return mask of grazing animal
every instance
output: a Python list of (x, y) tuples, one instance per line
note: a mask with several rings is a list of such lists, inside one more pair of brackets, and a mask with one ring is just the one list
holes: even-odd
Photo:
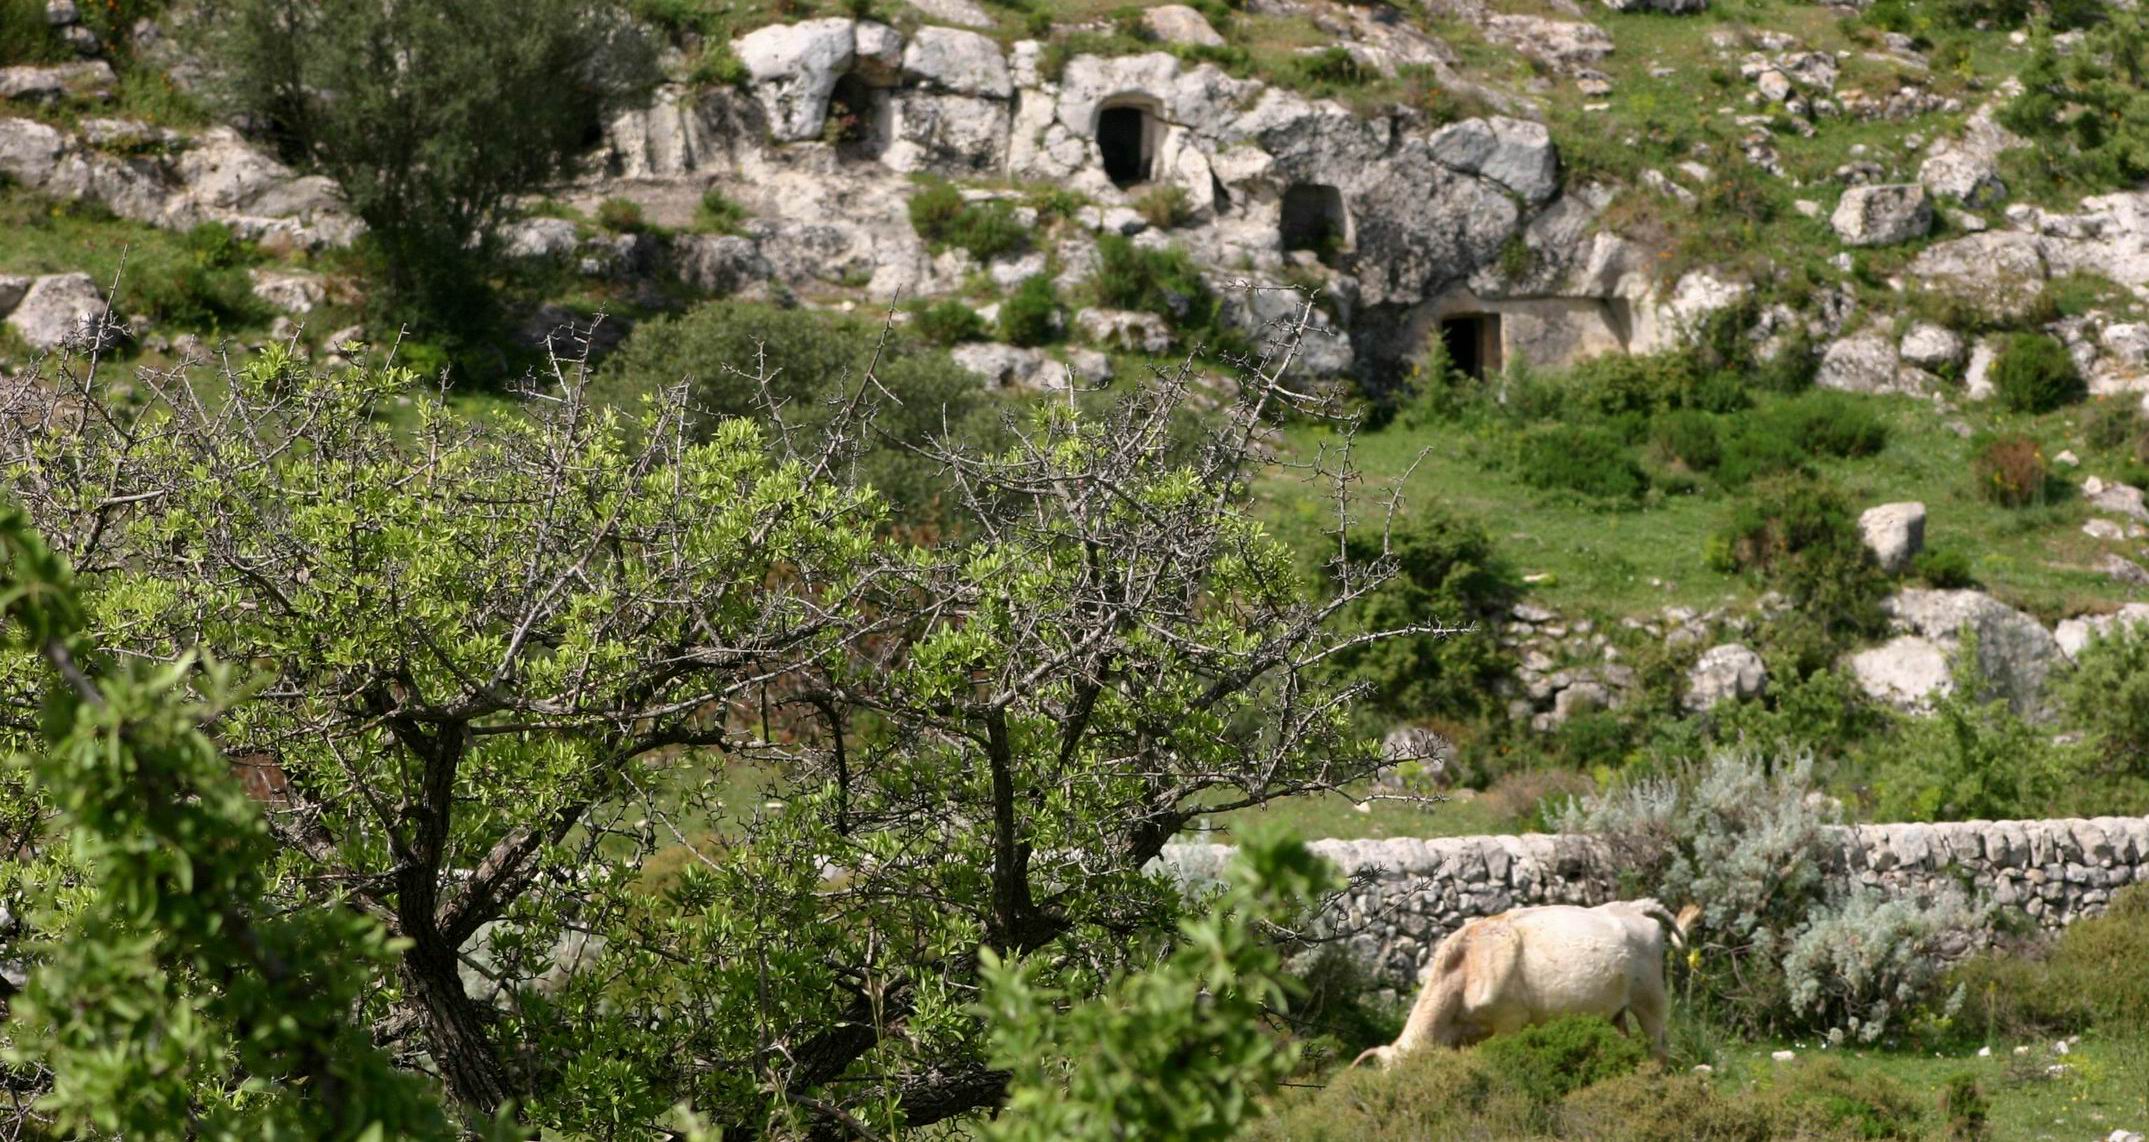
[(1685, 933), (1701, 909), (1691, 903), (1675, 917), (1654, 898), (1585, 907), (1561, 905), (1524, 908), (1468, 922), (1437, 945), (1424, 973), (1423, 989), (1402, 1032), (1392, 1045), (1367, 1049), (1352, 1065), (1373, 1058), (1384, 1066), (1427, 1043), (1457, 1048), (1567, 1015), (1599, 1015), (1629, 1034), (1630, 1020), (1647, 1035), (1656, 1058), (1664, 1058), (1669, 1001), (1664, 976), (1664, 956), (1667, 934), (1673, 947), (1683, 947)]

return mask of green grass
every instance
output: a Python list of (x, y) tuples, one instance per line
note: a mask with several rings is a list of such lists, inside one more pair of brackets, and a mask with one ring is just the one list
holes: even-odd
[(1287, 828), (1306, 839), (1382, 839), (1396, 837), (1426, 838), (1499, 834), (1519, 831), (1521, 824), (1466, 789), (1451, 799), (1437, 802), (1369, 801), (1362, 812), (1351, 798), (1340, 793), (1287, 798), (1263, 807), (1199, 818), (1181, 838), (1185, 840), (1232, 843), (1237, 831), (1258, 826)]
[[(1500, 446), (1453, 423), (1415, 431), (1397, 425), (1359, 436), (1352, 456), (1372, 489), (1383, 489), (1412, 471), (1403, 488), (1405, 504), (1443, 504), (1486, 521), (1499, 548), (1532, 583), (1532, 598), (1556, 609), (1601, 614), (1631, 614), (1676, 605), (1700, 608), (1753, 601), (1761, 589), (1744, 578), (1711, 571), (1703, 560), (1705, 539), (1727, 520), (1736, 501), (1719, 490), (1660, 496), (1633, 510), (1609, 510), (1599, 502), (1529, 488), (1514, 471), (1487, 463)], [(2039, 417), (2016, 416), (1985, 406), (1966, 406), (1957, 418), (1938, 412), (1930, 402), (1898, 397), (1865, 397), (1891, 428), (1888, 446), (1876, 456), (1815, 463), (1859, 507), (1914, 499), (1927, 505), (1926, 546), (1965, 550), (1978, 580), (1995, 595), (2050, 620), (2094, 606), (2143, 598), (2149, 593), (2114, 583), (2091, 566), (2105, 548), (2080, 532), (2090, 512), (2075, 498), (2042, 508), (2009, 509), (1978, 499), (1968, 477), (1971, 443), (1948, 426), (1952, 418), (1976, 428), (2025, 430), (2045, 443), (2048, 456), (2071, 447), (2086, 461), (2070, 478), (2115, 467), (2082, 443), (2080, 428), (2087, 406), (2075, 406)], [(1270, 472), (1258, 490), (1274, 527), (1311, 559), (1330, 545), (1322, 536), (1333, 507), (1286, 468)], [(1299, 425), (1285, 430), (1289, 452), (1301, 462), (1341, 441), (1328, 427)]]

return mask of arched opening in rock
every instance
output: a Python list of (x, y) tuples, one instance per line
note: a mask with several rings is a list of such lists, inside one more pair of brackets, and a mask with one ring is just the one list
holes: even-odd
[(1149, 181), (1152, 177), (1159, 126), (1157, 118), (1150, 110), (1138, 104), (1123, 103), (1104, 107), (1098, 114), (1096, 138), (1106, 175), (1118, 187), (1125, 188)]
[(1480, 379), (1500, 371), (1503, 365), (1499, 315), (1480, 313), (1453, 315), (1440, 320), (1440, 335), (1452, 368), (1473, 378)]
[(846, 73), (837, 80), (829, 99), (823, 135), (825, 141), (834, 145), (872, 147), (885, 140), (887, 134), (885, 120), (890, 109), (886, 92), (869, 84), (856, 73)]
[(1348, 214), (1340, 190), (1332, 185), (1299, 183), (1288, 186), (1282, 198), (1279, 228), (1284, 251), (1311, 250), (1324, 262), (1332, 261), (1335, 256), (1348, 250), (1350, 241)]

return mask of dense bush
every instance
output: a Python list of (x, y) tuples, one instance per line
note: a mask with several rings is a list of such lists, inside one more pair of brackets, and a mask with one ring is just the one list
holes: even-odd
[(1522, 435), (1519, 447), (1520, 478), (1525, 484), (1542, 489), (1571, 491), (1608, 500), (1637, 501), (1649, 488), (1648, 476), (1616, 434), (1599, 426), (1551, 424), (1532, 427)]
[(695, 227), (699, 231), (718, 234), (740, 234), (747, 215), (745, 208), (724, 194), (721, 190), (713, 188), (704, 193), (697, 207)]
[(606, 229), (619, 233), (635, 233), (641, 231), (646, 225), (641, 205), (630, 199), (614, 197), (605, 199), (598, 205), (595, 216), (597, 223)]
[(2052, 478), (2050, 468), (2041, 446), (2035, 438), (2018, 433), (1984, 437), (1973, 445), (1971, 471), (1974, 487), (1980, 498), (2009, 507), (2021, 507), (2043, 504), (2047, 499)]
[(1912, 566), (1913, 575), (1927, 586), (1937, 589), (1965, 589), (1979, 586), (1971, 557), (1960, 547), (1937, 547), (1924, 550), (1915, 557)]
[[(1386, 640), (1344, 651), (1336, 657), (1336, 667), (1369, 687), (1369, 703), (1393, 718), (1418, 718), (1430, 715), (1482, 713), (1492, 707), (1495, 683), (1512, 670), (1511, 656), (1499, 647), (1488, 625), (1519, 597), (1520, 583), (1480, 524), (1435, 508), (1425, 508), (1399, 520), (1386, 540), (1386, 551), (1396, 562), (1398, 575), (1350, 605), (1343, 619), (1350, 629), (1372, 631), (1433, 621), (1456, 627), (1477, 625), (1473, 632), (1445, 637), (1419, 636)], [(1351, 538), (1347, 551), (1353, 561), (1374, 559), (1383, 553), (1382, 536), (1361, 533)]]
[(2149, 462), (2149, 419), (2131, 396), (2101, 398), (2092, 403), (2083, 418), (2082, 431), (2085, 443), (2099, 450), (2125, 450), (2138, 462)]
[(2086, 394), (2086, 384), (2066, 347), (2053, 337), (2040, 333), (2020, 332), (2008, 335), (1993, 361), (1989, 375), (1996, 395), (2005, 406), (2017, 412), (2040, 413), (2077, 401)]
[(983, 339), (988, 331), (983, 318), (967, 305), (957, 299), (944, 299), (938, 302), (913, 304), (910, 327), (921, 339), (936, 345), (945, 346)]
[(1491, 1038), (1478, 1048), (1478, 1057), (1497, 1079), (1504, 1081), (1540, 1107), (1548, 1108), (1573, 1092), (1602, 1081), (1633, 1072), (1648, 1054), (1639, 1037), (1623, 1034), (1600, 1017), (1570, 1016)]
[(1711, 415), (1696, 409), (1678, 409), (1660, 416), (1652, 424), (1651, 434), (1652, 442), (1666, 458), (1694, 471), (1703, 472), (1715, 469), (1722, 460), (1722, 445), (1715, 420)]
[(2115, 891), (2105, 913), (2073, 922), (2047, 947), (1987, 950), (1959, 965), (1951, 976), (1966, 995), (1966, 1010), (1977, 1031), (1990, 1040), (2019, 1036), (2068, 1034), (2104, 1026), (2124, 1035), (2149, 1025), (2149, 972), (2141, 971), (2141, 949), (2149, 946), (2149, 886), (2137, 885)]
[(2097, 638), (2077, 656), (2075, 670), (2059, 685), (2059, 701), (2070, 723), (2085, 730), (2087, 744), (2107, 773), (2149, 779), (2149, 624), (2125, 624)]
[(1111, 308), (1145, 311), (1163, 317), (1181, 332), (1214, 333), (1219, 303), (1202, 278), (1198, 267), (1182, 248), (1149, 249), (1118, 235), (1103, 235), (1098, 242), (1098, 266), (1088, 285), (1096, 304)]
[(1728, 527), (1711, 538), (1708, 553), (1709, 564), (1721, 571), (1747, 573), (1782, 589), (1810, 620), (1829, 635), (1874, 629), (1879, 622), (1878, 604), (1887, 584), (1864, 547), (1854, 512), (1840, 493), (1827, 484), (1804, 477), (1782, 477), (1761, 483), (1736, 509)]
[(1059, 299), (1051, 277), (1040, 274), (1024, 279), (1001, 304), (998, 316), (998, 328), (1001, 339), (1017, 346), (1032, 347), (1050, 343), (1059, 336), (1061, 328)]
[(1850, 458), (1872, 455), (1886, 446), (1887, 428), (1867, 403), (1838, 392), (1809, 392), (1791, 399), (1757, 409), (1733, 421), (1725, 440), (1718, 478), (1727, 486), (1740, 487), (1757, 478), (1773, 474), (1803, 469), (1809, 458), (1822, 456)]
[[(1924, 1010), (1935, 998), (1944, 967), (1938, 951), (1943, 939), (1980, 928), (1986, 917), (1958, 891), (1948, 888), (1926, 901), (1860, 889), (1836, 904), (1817, 910), (1795, 936), (1782, 963), (1792, 1011), (1811, 1024), (1826, 1028), (1831, 1041), (1870, 1043)], [(1962, 996), (1956, 991), (1942, 1005), (1942, 1014), (1952, 1015)]]
[(71, 53), (47, 18), (45, 0), (0, 0), (0, 66), (56, 62), (66, 59)]
[(1029, 234), (1008, 202), (996, 199), (974, 203), (967, 201), (959, 188), (944, 179), (930, 179), (908, 200), (907, 211), (914, 230), (935, 254), (950, 248), (961, 248), (981, 263), (1023, 250), (1029, 244)]
[[(629, 407), (641, 395), (689, 378), (703, 429), (713, 427), (725, 416), (765, 417), (757, 371), (766, 368), (771, 396), (784, 404), (785, 417), (811, 427), (830, 415), (829, 399), (856, 388), (877, 347), (879, 329), (861, 320), (825, 312), (719, 300), (679, 316), (668, 316), (642, 323), (603, 366), (598, 389), (613, 403)], [(941, 435), (944, 425), (987, 439), (996, 424), (977, 380), (940, 353), (899, 337), (880, 351), (879, 380), (901, 403), (887, 405), (879, 414), (883, 440), (915, 443)], [(861, 458), (861, 474), (909, 516), (927, 515), (943, 488), (937, 467), (896, 443), (878, 443)]]
[(1688, 942), (1696, 949), (1690, 992), (1732, 1026), (1749, 1033), (1821, 1032), (1871, 1041), (1943, 999), (1934, 964), (1937, 938), (1975, 920), (1961, 899), (1881, 902), (1826, 878), (1823, 862), (1833, 843), (1825, 831), (1837, 814), (1816, 792), (1810, 756), (1802, 754), (1769, 768), (1750, 756), (1724, 751), (1698, 773), (1628, 782), (1570, 805), (1558, 820), (1562, 831), (1594, 834), (1611, 845), (1630, 890), (1703, 905)]
[(1988, 684), (1979, 672), (1976, 633), (1965, 631), (1953, 690), (1939, 701), (1931, 716), (1905, 719), (1898, 726), (1898, 743), (1875, 777), (1878, 819), (1915, 821), (2030, 818), (2054, 815), (2057, 798), (2076, 766), (2066, 747), (2053, 745), (2048, 735), (2013, 711), (2005, 694), (1984, 694)]

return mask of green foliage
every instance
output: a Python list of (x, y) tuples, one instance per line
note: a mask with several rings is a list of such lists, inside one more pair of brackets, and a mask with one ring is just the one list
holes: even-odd
[(2076, 658), (2075, 669), (2059, 683), (2058, 698), (2070, 724), (2084, 729), (2087, 744), (2106, 773), (2149, 779), (2149, 624), (2122, 624), (2096, 638)]
[(1853, 1072), (1833, 1059), (1817, 1059), (1800, 1064), (1778, 1096), (1793, 1113), (1863, 1139), (1914, 1139), (1921, 1136), (1921, 1109), (1909, 1093), (1887, 1076)]
[(2078, 920), (2068, 925), (2049, 945), (1984, 951), (1957, 966), (1951, 978), (1966, 993), (1969, 1012), (1988, 1041), (2017, 1036), (2065, 1035), (2101, 1027), (2121, 1034), (2134, 1033), (2149, 1020), (2149, 974), (2139, 970), (2139, 951), (2149, 939), (2149, 886), (2137, 885), (2116, 890), (2105, 912)]
[(2053, 477), (2041, 445), (2034, 437), (2019, 433), (1984, 436), (1973, 442), (1971, 472), (1973, 487), (1980, 498), (2003, 506), (2016, 508), (2045, 504), (2051, 496)]
[[(642, 323), (604, 364), (597, 386), (610, 402), (623, 407), (686, 378), (699, 413), (692, 428), (708, 434), (729, 417), (767, 417), (762, 380), (786, 417), (809, 431), (827, 422), (848, 395), (861, 391), (865, 370), (874, 360), (879, 329), (862, 320), (818, 311), (725, 300), (708, 303), (684, 315), (662, 317)], [(989, 402), (975, 378), (941, 354), (899, 337), (880, 348), (877, 379), (899, 402), (882, 409), (880, 425), (885, 434), (859, 458), (859, 471), (908, 518), (928, 517), (944, 485), (938, 465), (895, 442), (926, 442), (951, 426), (974, 439), (990, 438)]]
[(11, 1059), (49, 1069), (54, 1085), (37, 1105), (60, 1133), (170, 1138), (184, 1122), (186, 1135), (216, 1138), (457, 1138), (420, 1077), (394, 1067), (349, 1017), (370, 979), (400, 951), (376, 919), (344, 906), (287, 914), (268, 900), (273, 843), (263, 816), (202, 729), (227, 713), (238, 692), (230, 669), (185, 654), (172, 664), (111, 661), (80, 636), (89, 619), (64, 563), (43, 544), (19, 510), (0, 516), (8, 648), (47, 660), (42, 748), (10, 764), (27, 767), (87, 877), (86, 895), (59, 907), (57, 885), (46, 885), (40, 965), (10, 1006), (19, 1032)]
[(1295, 86), (1302, 90), (1321, 95), (1332, 95), (1366, 86), (1379, 78), (1378, 72), (1367, 66), (1348, 50), (1340, 46), (1332, 46), (1300, 56), (1295, 62)]
[(1444, 636), (1424, 634), (1378, 641), (1346, 650), (1335, 663), (1349, 679), (1369, 686), (1368, 702), (1393, 718), (1419, 718), (1431, 715), (1466, 715), (1495, 708), (1494, 686), (1513, 669), (1512, 657), (1499, 648), (1489, 625), (1521, 594), (1517, 575), (1499, 555), (1483, 525), (1435, 508), (1425, 508), (1399, 520), (1388, 535), (1354, 534), (1347, 548), (1351, 560), (1364, 563), (1385, 555), (1395, 560), (1397, 576), (1349, 605), (1342, 619), (1347, 629), (1371, 632), (1433, 622), (1456, 628), (1475, 626), (1476, 630)]
[[(1825, 1028), (1830, 1041), (1872, 1043), (1889, 1030), (1901, 1031), (1907, 1019), (1928, 1009), (1936, 1000), (1944, 968), (1938, 952), (1944, 938), (1980, 928), (1986, 919), (1982, 909), (1973, 908), (1958, 890), (1947, 888), (1922, 901), (1861, 889), (1814, 912), (1795, 936), (1782, 962), (1791, 1011), (1812, 1025)], [(1952, 1015), (1961, 998), (1959, 991), (1940, 1003), (1942, 1015)]]
[(212, 21), (196, 21), (221, 109), (258, 122), (287, 159), (335, 178), (355, 213), (369, 225), (364, 245), (385, 289), (391, 318), (409, 318), (424, 335), (482, 341), (497, 315), (487, 285), (497, 254), (494, 229), (514, 213), (516, 199), (564, 177), (608, 109), (639, 94), (656, 80), (654, 52), (620, 9), (583, 0), (415, 0), (390, 6), (364, 0), (295, 5), (276, 0), (238, 0)]
[(1884, 578), (1867, 555), (1851, 506), (1832, 486), (1804, 477), (1781, 477), (1757, 484), (1748, 499), (1737, 505), (1728, 528), (1711, 538), (1708, 554), (1711, 565), (1726, 572), (1744, 572), (1783, 590), (1798, 608), (1830, 634), (1871, 630), (1879, 624), (1878, 603), (1886, 588)]
[(1153, 249), (1140, 246), (1121, 235), (1105, 234), (1098, 239), (1098, 268), (1088, 283), (1095, 305), (1153, 313), (1166, 319), (1182, 333), (1214, 333), (1219, 309), (1218, 300), (1208, 288), (1192, 258), (1181, 248)]
[(1974, 588), (1979, 586), (1970, 556), (1960, 547), (1929, 548), (1917, 554), (1912, 565), (1912, 574), (1928, 587), (1948, 590)]
[(1648, 1055), (1639, 1037), (1623, 1034), (1602, 1018), (1587, 1016), (1568, 1016), (1489, 1039), (1477, 1049), (1479, 1059), (1494, 1076), (1515, 1088), (1533, 1103), (1548, 1109), (1574, 1091), (1635, 1071)]
[(1452, 1137), (1519, 1138), (1531, 1136), (1542, 1116), (1525, 1095), (1497, 1079), (1474, 1051), (1433, 1050), (1412, 1051), (1388, 1069), (1356, 1068), (1335, 1075), (1319, 1093), (1285, 1105), (1280, 1112), (1253, 1124), (1246, 1137), (1261, 1142), (1387, 1142)]
[(2081, 400), (2086, 393), (2086, 384), (2067, 349), (2053, 337), (2041, 333), (2019, 332), (2006, 337), (1992, 364), (1990, 378), (1996, 394), (2005, 406), (2017, 412), (2041, 413)]
[(1184, 188), (1174, 183), (1152, 187), (1137, 198), (1134, 206), (1150, 226), (1159, 230), (1175, 229), (1191, 220), (1193, 213), (1190, 201)]
[(1041, 274), (1025, 278), (1001, 304), (997, 322), (1001, 338), (1011, 344), (1032, 347), (1050, 343), (1058, 338), (1061, 328), (1059, 299), (1052, 278)]
[(1973, 1073), (1962, 1072), (1950, 1076), (1944, 1081), (1939, 1100), (1939, 1109), (1948, 1137), (1956, 1142), (1974, 1142), (1989, 1137), (1990, 1103), (1982, 1085)]
[(1242, 1124), (1259, 1110), (1257, 1098), (1295, 1070), (1297, 1046), (1258, 1030), (1265, 1016), (1286, 1013), (1297, 987), (1261, 930), (1263, 923), (1284, 920), (1312, 905), (1336, 881), (1333, 871), (1298, 842), (1253, 840), (1240, 845), (1230, 877), (1232, 885), (1206, 917), (1185, 921), (1175, 950), (1153, 968), (1123, 976), (1063, 1010), (1060, 991), (1036, 986), (1027, 966), (981, 951), (982, 1008), (991, 1020), (991, 1062), (1011, 1072), (1006, 1109), (980, 1131), (985, 1137), (1018, 1141), (1141, 1137), (1224, 1140), (1238, 1136)]
[(915, 303), (910, 307), (911, 319), (909, 328), (925, 341), (933, 345), (944, 346), (985, 339), (987, 331), (986, 324), (977, 312), (959, 300), (944, 299), (933, 303)]
[(1519, 477), (1529, 486), (1552, 490), (1565, 490), (1612, 501), (1638, 501), (1648, 488), (1649, 479), (1623, 442), (1609, 430), (1592, 426), (1550, 424), (1536, 426), (1525, 432), (1519, 441)]
[(2018, 75), (2024, 91), (2000, 109), (1998, 118), (2005, 127), (2041, 143), (2039, 158), (2053, 177), (2091, 192), (2137, 185), (2149, 176), (2149, 91), (2145, 91), (2143, 76), (2149, 73), (2149, 29), (2138, 12), (2110, 8), (2107, 19), (2067, 51), (2056, 45), (2049, 29), (2040, 29), (2031, 60)]
[(254, 252), (221, 223), (200, 223), (188, 230), (178, 248), (165, 258), (151, 253), (138, 261), (122, 284), (121, 306), (164, 324), (197, 331), (212, 331), (266, 318), (269, 307), (254, 295), (246, 266), (255, 260)]
[(644, 229), (646, 224), (640, 204), (627, 198), (606, 198), (598, 205), (595, 215), (596, 222), (605, 229), (620, 233), (637, 233)]
[(958, 187), (943, 179), (929, 177), (906, 204), (913, 229), (935, 254), (950, 248), (961, 248), (981, 263), (1023, 250), (1029, 243), (1029, 235), (1008, 203), (997, 198), (975, 203), (967, 201)]
[(748, 214), (744, 207), (728, 197), (720, 189), (712, 188), (704, 193), (697, 207), (695, 227), (700, 232), (730, 235), (740, 234)]
[(1714, 470), (1722, 460), (1722, 446), (1715, 420), (1711, 415), (1696, 409), (1677, 409), (1659, 416), (1651, 425), (1651, 441), (1666, 458), (1694, 471)]

